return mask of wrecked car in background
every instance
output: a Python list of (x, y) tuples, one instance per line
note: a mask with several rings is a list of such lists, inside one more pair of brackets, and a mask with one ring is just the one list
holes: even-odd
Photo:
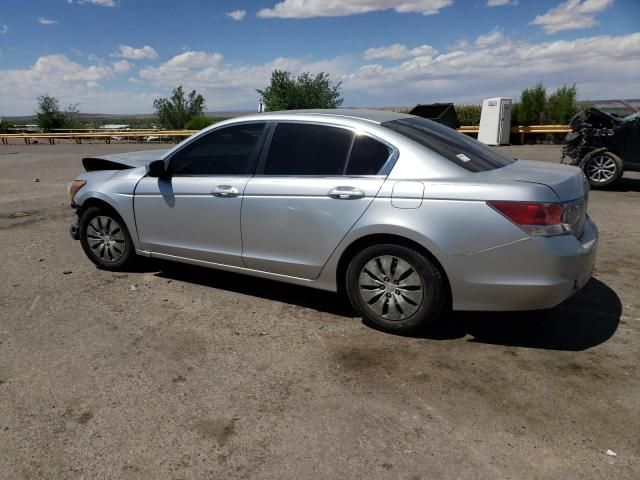
[(572, 131), (566, 138), (567, 143), (563, 150), (563, 163), (568, 163), (579, 166), (584, 170), (592, 188), (602, 188), (610, 186), (619, 180), (625, 170), (632, 171), (640, 171), (640, 111), (623, 118), (616, 117), (598, 109), (590, 108), (576, 115), (572, 120), (570, 124)]

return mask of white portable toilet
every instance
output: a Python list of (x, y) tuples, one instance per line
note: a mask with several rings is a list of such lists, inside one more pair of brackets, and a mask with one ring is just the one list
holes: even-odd
[(488, 145), (507, 145), (510, 143), (511, 111), (512, 99), (499, 97), (499, 98), (484, 99), (482, 107), (478, 138), (479, 141)]

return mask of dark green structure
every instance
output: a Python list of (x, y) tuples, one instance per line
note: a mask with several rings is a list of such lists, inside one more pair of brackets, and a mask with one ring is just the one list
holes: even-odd
[(460, 125), (453, 103), (436, 103), (432, 104), (417, 105), (408, 113), (418, 116), (440, 123), (454, 129), (458, 129)]

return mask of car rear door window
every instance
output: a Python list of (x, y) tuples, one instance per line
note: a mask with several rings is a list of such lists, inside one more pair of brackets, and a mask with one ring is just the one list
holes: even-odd
[(266, 123), (252, 123), (250, 124), (240, 124), (213, 131), (196, 140), (173, 156), (170, 162), (171, 173), (175, 175), (243, 175), (252, 174), (255, 167), (257, 156), (261, 143), (261, 139)]
[(350, 158), (346, 170), (346, 175), (377, 175), (389, 158), (391, 154), (391, 149), (384, 144), (366, 135), (362, 134), (356, 136), (351, 152)]
[(272, 141), (264, 169), (264, 175), (298, 176), (311, 175), (331, 176), (343, 174), (354, 136), (353, 132), (347, 129), (323, 125), (290, 123), (281, 123), (277, 125)]

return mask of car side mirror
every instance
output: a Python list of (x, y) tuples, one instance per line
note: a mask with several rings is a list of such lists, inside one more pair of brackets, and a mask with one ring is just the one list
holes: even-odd
[(167, 176), (167, 171), (163, 160), (156, 160), (149, 163), (147, 168), (148, 176), (153, 177), (161, 178)]

